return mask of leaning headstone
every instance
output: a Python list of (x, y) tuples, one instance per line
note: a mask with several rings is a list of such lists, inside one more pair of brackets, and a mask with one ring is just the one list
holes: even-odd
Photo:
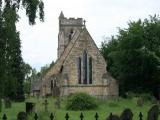
[(113, 115), (111, 112), (109, 116), (106, 120), (120, 120), (119, 116), (117, 115)]
[(10, 99), (9, 98), (5, 98), (4, 100), (5, 108), (11, 108), (12, 103)]
[(133, 114), (131, 110), (132, 109), (127, 108), (125, 109), (124, 110), (121, 115), (120, 118), (120, 120), (132, 120), (133, 116)]
[(29, 114), (33, 112), (35, 112), (35, 103), (30, 102), (26, 102), (26, 113)]
[(153, 105), (148, 112), (147, 120), (158, 120), (159, 110), (159, 109), (158, 105)]
[(27, 120), (27, 116), (25, 112), (19, 112), (17, 116), (17, 120)]

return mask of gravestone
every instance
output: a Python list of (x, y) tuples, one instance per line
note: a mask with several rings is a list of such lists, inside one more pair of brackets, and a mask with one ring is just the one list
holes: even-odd
[(9, 98), (5, 98), (4, 100), (5, 108), (11, 108), (12, 103), (10, 99)]
[(132, 109), (127, 108), (125, 109), (124, 110), (121, 115), (120, 118), (120, 120), (132, 120), (133, 116), (133, 114), (131, 110)]
[(33, 112), (35, 112), (35, 103), (30, 102), (26, 102), (26, 113), (29, 114)]
[(61, 100), (60, 102), (60, 97), (57, 97), (56, 101), (54, 103), (55, 107), (59, 109), (60, 107)]
[(119, 116), (117, 115), (113, 115), (111, 112), (109, 116), (106, 120), (120, 120)]
[(155, 98), (159, 101), (160, 101), (160, 85), (159, 85), (155, 86), (155, 87), (153, 91), (153, 94)]
[(24, 112), (19, 112), (17, 116), (17, 120), (27, 120), (27, 114)]
[(148, 112), (147, 120), (158, 120), (159, 110), (159, 109), (158, 105), (153, 105)]

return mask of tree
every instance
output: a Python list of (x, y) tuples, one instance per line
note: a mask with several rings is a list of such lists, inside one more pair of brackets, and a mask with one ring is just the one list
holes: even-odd
[(160, 84), (160, 52), (160, 34), (159, 36), (160, 28), (160, 20), (159, 16), (156, 16), (152, 17), (151, 15), (150, 19), (145, 19), (144, 21), (140, 20), (131, 22), (129, 22), (128, 26), (130, 26), (126, 29), (119, 29), (119, 33), (116, 37), (112, 37), (110, 41), (108, 43), (104, 42), (102, 43), (101, 48), (100, 50), (102, 54), (107, 61), (108, 66), (107, 67), (108, 71), (119, 81), (120, 89), (120, 93), (123, 93), (127, 91), (142, 92), (149, 91), (153, 90), (154, 86), (158, 84)]
[(32, 71), (32, 67), (27, 63), (23, 62), (22, 66), (23, 68), (23, 72), (25, 75), (25, 80), (28, 80), (29, 76), (31, 76)]
[(39, 18), (42, 22), (44, 19), (44, 13), (43, 9), (44, 5), (42, 1), (36, 0), (6, 0), (4, 1), (0, 0), (0, 56), (1, 54), (0, 61), (0, 98), (2, 97), (6, 98), (6, 97), (11, 99), (20, 101), (24, 100), (23, 82), (25, 77), (25, 75), (23, 71), (23, 60), (21, 54), (21, 44), (19, 36), (20, 33), (16, 30), (16, 21), (17, 23), (19, 19), (18, 12), (20, 7), (22, 7), (26, 9), (26, 15), (28, 16), (29, 20), (29, 24), (33, 25), (35, 24), (36, 14), (38, 9), (39, 14)]
[[(0, 53), (1, 57), (0, 58), (0, 113), (1, 111), (2, 106), (1, 103), (2, 105), (1, 101), (2, 103), (1, 99), (3, 95), (3, 91), (4, 81), (3, 83), (4, 75), (4, 69), (3, 71), (4, 65), (4, 61), (5, 63), (4, 59), (4, 55), (5, 51), (4, 53), (5, 49), (4, 47), (5, 41), (3, 39), (4, 35), (3, 37), (3, 30), (2, 25), (3, 27), (2, 22), (2, 12), (0, 8), (0, 37), (1, 35), (0, 40)], [(1, 7), (1, 3), (0, 5)]]
[(32, 82), (37, 80), (38, 79), (37, 74), (38, 74), (35, 68), (30, 68), (32, 67), (28, 64), (24, 64), (24, 69), (26, 77), (25, 76), (24, 86), (24, 90), (25, 94), (29, 95), (31, 90), (31, 84)]
[[(37, 16), (36, 17), (37, 10), (39, 13), (39, 19), (42, 21), (44, 21), (44, 13), (43, 9), (44, 7), (44, 3), (42, 1), (38, 0), (4, 0), (6, 1), (0, 0), (0, 8), (2, 12), (3, 10), (2, 6), (4, 6), (4, 9), (10, 6), (12, 9), (13, 7), (13, 11), (15, 11), (18, 16), (18, 14), (19, 8), (23, 8), (22, 7), (26, 10), (26, 15), (28, 16), (29, 20), (29, 24), (33, 25), (35, 24), (35, 20)], [(18, 21), (19, 17), (18, 17), (16, 22)], [(11, 12), (10, 16), (12, 14)]]

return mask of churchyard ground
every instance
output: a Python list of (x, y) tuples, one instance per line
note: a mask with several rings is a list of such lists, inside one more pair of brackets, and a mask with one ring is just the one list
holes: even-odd
[[(120, 115), (122, 111), (126, 108), (130, 108), (132, 111), (134, 115), (133, 118), (133, 120), (138, 120), (139, 118), (139, 112), (142, 112), (144, 117), (142, 118), (145, 120), (147, 116), (147, 113), (149, 109), (152, 105), (150, 101), (145, 102), (143, 106), (141, 107), (137, 106), (137, 98), (127, 99), (118, 98), (120, 99), (118, 100), (110, 100), (104, 101), (100, 100), (98, 101), (98, 105), (99, 107), (95, 110), (81, 111), (67, 111), (65, 107), (66, 102), (64, 99), (61, 103), (61, 105), (60, 109), (56, 109), (55, 106), (55, 98), (51, 97), (49, 97), (48, 99), (47, 97), (48, 103), (48, 112), (45, 112), (44, 109), (45, 109), (44, 104), (44, 98), (32, 98), (25, 100), (28, 102), (32, 102), (36, 103), (35, 110), (38, 114), (39, 116), (39, 120), (45, 120), (49, 119), (50, 113), (52, 112), (56, 114), (56, 120), (64, 120), (65, 114), (68, 112), (70, 117), (70, 120), (79, 120), (80, 113), (83, 112), (85, 120), (93, 120), (96, 112), (98, 112), (100, 120), (105, 120), (108, 115), (112, 112), (114, 114)], [(16, 120), (16, 115), (21, 111), (25, 111), (25, 102), (20, 102), (22, 103), (12, 103), (12, 108), (8, 109), (6, 109), (3, 107), (2, 111), (0, 114), (1, 118), (4, 113), (6, 113), (7, 114), (8, 120)], [(29, 118), (29, 120), (33, 120), (34, 116), (35, 115), (30, 115)]]

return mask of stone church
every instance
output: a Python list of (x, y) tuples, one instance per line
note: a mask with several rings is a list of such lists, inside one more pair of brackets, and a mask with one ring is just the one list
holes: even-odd
[(88, 31), (85, 25), (85, 21), (81, 18), (66, 18), (62, 12), (61, 11), (59, 18), (59, 24), (58, 43), (58, 47), (57, 54), (58, 58), (53, 67), (51, 67), (44, 77), (43, 80), (41, 88), (41, 93), (43, 96), (46, 95), (54, 95), (57, 93), (54, 91), (59, 91), (59, 96), (63, 96), (71, 94), (78, 92), (84, 92), (97, 97), (99, 98), (103, 98), (114, 97), (118, 96), (118, 84), (117, 84), (115, 79), (112, 77), (110, 75), (106, 70), (106, 66), (107, 66), (106, 62), (100, 52), (94, 41)]

